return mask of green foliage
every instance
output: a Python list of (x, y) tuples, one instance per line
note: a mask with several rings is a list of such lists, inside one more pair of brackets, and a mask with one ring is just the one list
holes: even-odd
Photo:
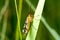
[[(58, 0), (45, 0), (45, 2), (44, 6), (41, 6), (40, 5), (38, 8), (39, 1), (40, 1), (41, 5), (43, 5), (43, 3), (41, 3), (42, 0), (34, 0), (35, 1), (31, 0), (0, 0), (0, 40), (60, 40), (60, 1)], [(35, 15), (34, 16), (33, 21), (30, 29), (27, 35), (25, 37), (22, 33), (22, 30), (26, 19), (29, 14)], [(40, 10), (36, 12), (37, 8)], [(39, 19), (38, 20), (37, 22), (35, 18)], [(42, 14), (43, 15), (40, 14), (41, 12)], [(42, 7), (42, 11), (41, 8), (41, 7)], [(35, 16), (38, 15), (40, 16)], [(36, 21), (36, 25), (35, 23)]]

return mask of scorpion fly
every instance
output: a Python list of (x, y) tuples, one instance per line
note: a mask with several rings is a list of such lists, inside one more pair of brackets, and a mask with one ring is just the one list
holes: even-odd
[(23, 27), (22, 32), (23, 34), (27, 35), (28, 32), (30, 28), (31, 23), (33, 19), (33, 15), (31, 14), (30, 13), (27, 17)]

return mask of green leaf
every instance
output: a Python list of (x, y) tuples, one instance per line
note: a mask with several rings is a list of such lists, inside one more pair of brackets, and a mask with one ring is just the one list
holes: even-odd
[[(35, 40), (38, 29), (41, 18), (41, 17), (43, 10), (45, 0), (39, 0), (36, 10), (34, 16), (32, 25), (30, 30), (27, 36), (26, 40)], [(34, 9), (36, 9), (32, 7), (34, 6), (30, 7)], [(31, 5), (29, 2), (28, 3)]]

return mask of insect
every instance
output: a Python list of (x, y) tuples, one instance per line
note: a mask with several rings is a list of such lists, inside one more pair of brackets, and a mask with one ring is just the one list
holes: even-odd
[(24, 25), (22, 31), (23, 34), (27, 34), (30, 28), (31, 23), (33, 19), (33, 15), (31, 14), (30, 13), (27, 17)]

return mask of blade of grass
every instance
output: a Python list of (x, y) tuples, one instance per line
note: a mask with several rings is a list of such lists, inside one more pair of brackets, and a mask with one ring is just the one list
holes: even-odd
[[(19, 33), (18, 26), (18, 22), (17, 20), (17, 24), (16, 33), (16, 39), (14, 40), (19, 40)], [(14, 0), (15, 4), (16, 11), (17, 17), (18, 20), (18, 14), (17, 5), (16, 0)]]
[(17, 4), (16, 0), (14, 0), (15, 4), (16, 12), (17, 18), (18, 20), (18, 13)]
[(28, 34), (26, 40), (35, 40), (38, 29), (41, 17), (44, 5), (45, 0), (39, 0), (36, 10), (34, 16), (33, 23), (31, 27), (31, 29)]
[(22, 36), (20, 26), (21, 15), (22, 7), (22, 0), (19, 0), (19, 10), (17, 10), (17, 5), (16, 0), (14, 0), (15, 2), (16, 11), (17, 15), (17, 21), (18, 19), (17, 24), (16, 35), (16, 40), (19, 40), (19, 36), (20, 36), (20, 40), (22, 40)]
[(2, 30), (1, 39), (0, 40), (5, 40), (5, 36), (7, 25), (7, 15), (6, 14), (8, 13), (5, 13), (3, 22), (3, 26)]
[(50, 28), (50, 27), (47, 23), (43, 17), (42, 16), (41, 20), (45, 26), (49, 31), (51, 34), (55, 39), (56, 40), (60, 40), (60, 38), (58, 34), (54, 29)]
[[(23, 0), (19, 0), (19, 21), (21, 21), (21, 16), (22, 8), (22, 4)], [(22, 36), (21, 31), (20, 29), (20, 40), (22, 40)], [(21, 22), (20, 23), (21, 25)], [(20, 27), (21, 27), (21, 26), (20, 25)]]
[[(18, 28), (16, 29), (16, 40), (19, 40), (19, 31)], [(18, 19), (18, 10), (17, 10), (17, 3), (16, 3), (16, 0), (13, 1), (15, 2), (15, 7), (16, 7), (17, 20)], [(17, 25), (18, 25), (18, 21), (17, 21)], [(17, 26), (17, 27), (19, 27)]]
[(1, 10), (0, 13), (0, 22), (2, 18), (2, 17), (4, 14), (9, 4), (9, 0), (5, 0), (5, 4)]
[(2, 16), (5, 14), (4, 18), (2, 31), (1, 38), (0, 40), (4, 40), (6, 31), (7, 23), (7, 18), (6, 13), (5, 13), (7, 9), (9, 4), (9, 0), (5, 0), (5, 4), (1, 10), (0, 13), (0, 21), (1, 23)]
[[(43, 16), (42, 15), (41, 20), (45, 26), (49, 31), (53, 37), (57, 40), (60, 40), (58, 33), (48, 25), (48, 24), (45, 20)], [(33, 6), (29, 0), (26, 0), (27, 4), (30, 6), (33, 11), (35, 11), (35, 7)]]
[(31, 5), (31, 9), (34, 11), (35, 11), (35, 8), (34, 7), (29, 0), (26, 0), (26, 2), (30, 7)]

